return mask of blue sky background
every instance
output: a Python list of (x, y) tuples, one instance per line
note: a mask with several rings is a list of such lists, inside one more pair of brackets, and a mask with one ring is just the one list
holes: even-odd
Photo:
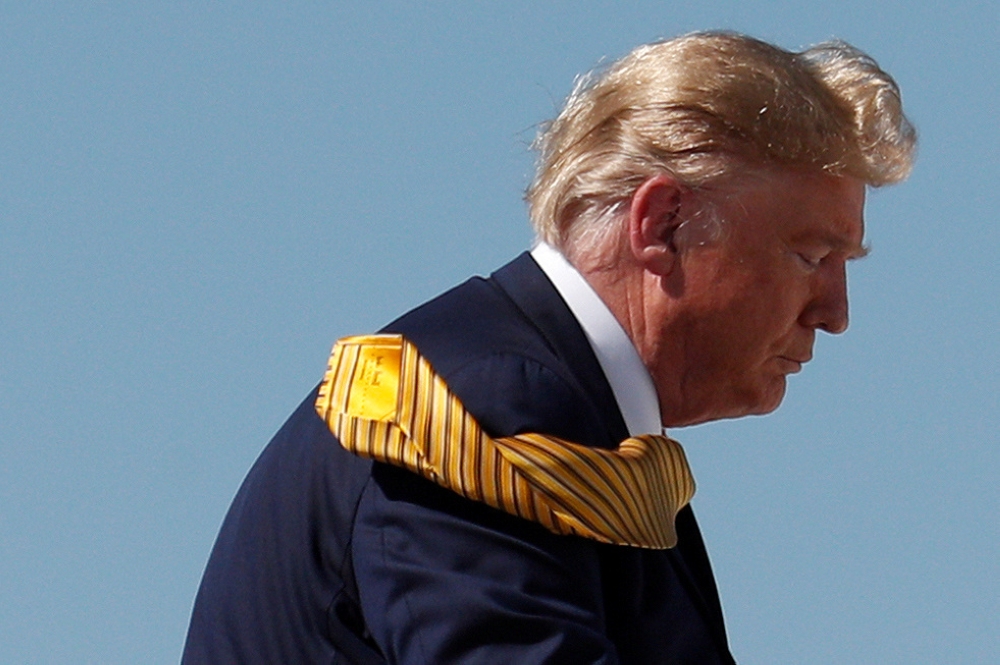
[(819, 342), (815, 361), (792, 380), (784, 406), (773, 415), (673, 431), (685, 443), (700, 486), (694, 501), (716, 570), (735, 654), (741, 664), (891, 664), (994, 663), (1000, 650), (1000, 304), (998, 279), (1000, 5), (992, 1), (926, 2), (465, 2), (301, 3), (147, 2), (0, 2), (0, 663), (170, 663), (178, 660), (201, 572), (229, 501), (261, 448), (322, 374), (329, 347), (341, 335), (370, 331), (469, 275), (488, 273), (528, 246), (532, 238), (521, 197), (533, 167), (528, 146), (537, 123), (552, 116), (577, 74), (644, 41), (706, 28), (734, 28), (794, 49), (837, 36), (870, 52), (896, 77), (922, 141), (917, 169), (908, 183), (871, 194), (868, 212), (872, 256), (853, 267), (851, 331)]

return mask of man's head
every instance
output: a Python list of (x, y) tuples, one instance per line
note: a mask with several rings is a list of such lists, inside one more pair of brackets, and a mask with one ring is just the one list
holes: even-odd
[(533, 224), (539, 237), (571, 256), (589, 249), (606, 234), (610, 223), (642, 182), (665, 171), (689, 188), (698, 188), (759, 166), (786, 167), (854, 177), (873, 187), (900, 181), (910, 172), (916, 134), (903, 114), (896, 82), (868, 56), (844, 42), (823, 43), (800, 53), (792, 53), (752, 38), (734, 33), (699, 33), (640, 47), (603, 70), (581, 77), (558, 117), (544, 127), (535, 144), (539, 151), (538, 172), (527, 194)]
[(666, 425), (677, 425), (774, 410), (784, 394), (785, 376), (811, 357), (815, 329), (838, 333), (847, 327), (845, 262), (862, 254), (864, 188), (900, 181), (911, 168), (916, 135), (903, 115), (896, 83), (868, 57), (844, 43), (829, 43), (795, 54), (741, 35), (707, 32), (641, 47), (601, 72), (580, 81), (560, 115), (539, 135), (540, 169), (527, 195), (538, 236), (557, 247), (581, 270), (625, 327), (655, 380)]

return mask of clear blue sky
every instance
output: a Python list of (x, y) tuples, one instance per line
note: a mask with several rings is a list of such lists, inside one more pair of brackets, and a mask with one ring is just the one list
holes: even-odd
[(1000, 7), (997, 2), (631, 2), (247, 3), (243, 2), (1, 2), (0, 24), (0, 663), (170, 663), (178, 660), (198, 581), (225, 509), (260, 449), (320, 377), (330, 345), (338, 336), (372, 330), (470, 274), (489, 272), (528, 246), (532, 238), (521, 197), (533, 165), (528, 145), (537, 123), (551, 116), (577, 74), (644, 41), (698, 29), (730, 27), (794, 49), (837, 36), (871, 52), (897, 79), (922, 140), (917, 168), (908, 183), (871, 194), (868, 212), (872, 256), (853, 267), (853, 328), (843, 337), (824, 339), (777, 414), (672, 432), (686, 445), (700, 487), (694, 501), (716, 570), (735, 654), (742, 665), (995, 663), (1000, 649), (1000, 292), (998, 285), (1000, 148)]

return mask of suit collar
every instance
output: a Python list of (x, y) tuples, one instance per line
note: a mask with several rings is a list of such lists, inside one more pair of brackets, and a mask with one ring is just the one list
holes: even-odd
[(585, 393), (600, 412), (601, 420), (608, 425), (608, 447), (613, 447), (628, 436), (628, 431), (610, 386), (588, 340), (576, 319), (549, 279), (531, 256), (526, 251), (491, 275), (494, 281), (524, 314), (526, 318), (545, 340), (547, 345), (572, 373)]
[(582, 328), (600, 364), (631, 435), (662, 434), (661, 418), (657, 393), (648, 370), (643, 363), (633, 342), (608, 306), (583, 276), (557, 249), (540, 241), (531, 251), (531, 256), (550, 280)]

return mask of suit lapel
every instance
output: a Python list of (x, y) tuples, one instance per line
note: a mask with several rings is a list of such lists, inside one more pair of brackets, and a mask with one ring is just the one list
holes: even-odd
[(728, 654), (728, 645), (721, 606), (716, 586), (705, 547), (691, 507), (687, 506), (678, 515), (675, 523), (678, 534), (678, 547), (667, 551), (671, 564), (706, 621), (719, 648), (721, 653)]

